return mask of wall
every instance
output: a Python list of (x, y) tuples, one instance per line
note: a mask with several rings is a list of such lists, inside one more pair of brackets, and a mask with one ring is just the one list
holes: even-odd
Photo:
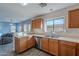
[[(4, 33), (12, 32), (11, 31), (11, 27), (10, 22), (0, 22), (0, 35)], [(14, 25), (15, 25), (15, 24), (14, 23)]]
[(59, 10), (55, 11), (54, 11), (43, 16), (42, 16), (45, 20), (43, 21), (45, 21), (52, 18), (65, 17), (65, 27), (67, 31), (66, 33), (59, 33), (66, 36), (74, 37), (78, 37), (79, 39), (79, 28), (71, 28), (73, 29), (69, 28), (68, 27), (68, 11), (75, 9), (78, 9), (79, 8), (79, 4), (75, 5)]
[(25, 31), (24, 30), (24, 24), (27, 24), (25, 25), (30, 24), (31, 24), (31, 20), (25, 20), (25, 21), (18, 23), (16, 23), (16, 32), (19, 32), (19, 26), (21, 26), (22, 27), (21, 32)]
[[(71, 30), (69, 27), (68, 29), (68, 12), (69, 10), (78, 9), (79, 8), (79, 4), (75, 5), (74, 5), (63, 9), (52, 12), (45, 15), (42, 17), (46, 20), (45, 21), (52, 18), (63, 17), (65, 17), (66, 20), (65, 25), (67, 30)], [(75, 28), (71, 29), (74, 30), (79, 30), (79, 27), (78, 29), (74, 29)]]

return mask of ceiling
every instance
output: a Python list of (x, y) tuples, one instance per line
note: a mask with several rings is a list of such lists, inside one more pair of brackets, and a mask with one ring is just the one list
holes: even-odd
[(27, 5), (23, 6), (22, 4), (18, 3), (0, 3), (0, 21), (5, 21), (3, 22), (8, 21), (10, 21), (11, 18), (13, 22), (18, 22), (26, 20), (39, 15), (45, 14), (51, 12), (49, 9), (54, 9), (52, 11), (58, 10), (64, 8), (68, 7), (72, 5), (74, 5), (74, 3), (47, 3), (47, 6), (42, 8), (39, 6), (39, 3), (28, 3)]

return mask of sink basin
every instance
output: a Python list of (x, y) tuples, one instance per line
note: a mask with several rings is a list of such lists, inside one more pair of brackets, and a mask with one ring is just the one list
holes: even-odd
[(58, 36), (44, 36), (46, 37), (57, 38), (61, 37), (57, 35)]

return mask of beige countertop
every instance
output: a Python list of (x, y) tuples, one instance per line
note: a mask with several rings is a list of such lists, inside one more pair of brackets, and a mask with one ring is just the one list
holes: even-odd
[(79, 43), (79, 38), (66, 37), (56, 37), (58, 38), (54, 37), (47, 37), (44, 35), (31, 34), (29, 34), (25, 36), (18, 36), (18, 38), (25, 37), (31, 38), (33, 36), (43, 37), (51, 39), (62, 40), (66, 41)]
[(47, 37), (44, 35), (33, 35), (36, 36), (43, 37), (51, 39), (62, 40), (66, 41), (79, 43), (79, 38), (75, 38), (69, 37), (57, 37), (59, 38), (51, 37)]

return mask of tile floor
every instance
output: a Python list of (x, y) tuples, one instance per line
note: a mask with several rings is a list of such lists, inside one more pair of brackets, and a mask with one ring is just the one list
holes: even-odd
[(51, 55), (39, 50), (35, 48), (32, 48), (23, 53), (19, 54), (16, 54), (14, 48), (13, 47), (13, 43), (9, 43), (11, 44), (1, 45), (0, 46), (0, 56), (51, 56)]

